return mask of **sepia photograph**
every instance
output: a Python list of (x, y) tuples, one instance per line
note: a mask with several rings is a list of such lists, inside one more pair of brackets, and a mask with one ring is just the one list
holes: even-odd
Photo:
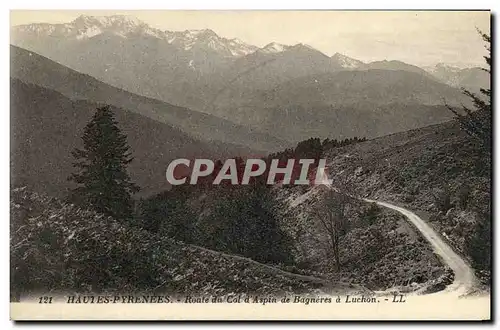
[(10, 318), (18, 320), (491, 320), (492, 244), (492, 158), (491, 31), (492, 13), (488, 10), (393, 11), (329, 10), (10, 10)]

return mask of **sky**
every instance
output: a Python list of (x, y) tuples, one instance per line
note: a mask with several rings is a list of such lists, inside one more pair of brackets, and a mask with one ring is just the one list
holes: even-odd
[(367, 62), (379, 60), (398, 60), (421, 66), (430, 66), (441, 62), (452, 65), (461, 66), (484, 65), (485, 45), (476, 28), (488, 33), (490, 29), (490, 13), (486, 11), (167, 11), (163, 10), (151, 11), (52, 11), (11, 11), (10, 26), (33, 23), (67, 23), (82, 14), (100, 16), (120, 14), (134, 16), (155, 28), (174, 31), (193, 29), (211, 29), (221, 36), (228, 38), (238, 38), (248, 43), (261, 47), (273, 41), (289, 45), (300, 43), (308, 44), (330, 56), (337, 52)]

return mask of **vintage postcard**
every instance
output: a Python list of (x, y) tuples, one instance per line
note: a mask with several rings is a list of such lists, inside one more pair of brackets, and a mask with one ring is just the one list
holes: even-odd
[(26, 10), (10, 12), (10, 108), (11, 152), (10, 221), (10, 316), (15, 320), (490, 320), (492, 123), (491, 92), (490, 11), (98, 11)]

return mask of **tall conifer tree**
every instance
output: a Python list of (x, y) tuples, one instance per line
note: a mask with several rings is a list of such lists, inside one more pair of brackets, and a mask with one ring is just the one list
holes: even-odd
[(72, 153), (76, 160), (74, 167), (79, 171), (68, 178), (79, 186), (71, 191), (70, 199), (74, 202), (85, 205), (101, 213), (118, 218), (131, 218), (133, 210), (132, 194), (140, 189), (132, 182), (127, 172), (127, 166), (133, 159), (125, 136), (118, 127), (112, 111), (108, 105), (97, 109), (92, 119), (84, 129), (83, 140), (83, 149), (75, 149)]

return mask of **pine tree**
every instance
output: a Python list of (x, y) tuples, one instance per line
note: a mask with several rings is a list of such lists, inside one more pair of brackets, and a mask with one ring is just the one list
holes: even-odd
[[(485, 154), (489, 155), (491, 151), (492, 127), (491, 88), (485, 89), (481, 88), (480, 91), (485, 97), (481, 97), (465, 89), (462, 90), (464, 94), (471, 98), (475, 107), (475, 111), (464, 106), (462, 108), (463, 114), (453, 108), (448, 106), (448, 109), (455, 114), (462, 130), (463, 130), (470, 136), (476, 139), (480, 144)], [(488, 52), (488, 55), (484, 57), (489, 69), (482, 69), (491, 74), (491, 38), (486, 34), (479, 32), (486, 43), (487, 43), (486, 48)]]
[(97, 109), (92, 119), (84, 129), (83, 140), (83, 149), (75, 149), (72, 153), (76, 160), (74, 167), (79, 171), (68, 178), (79, 186), (71, 191), (70, 200), (76, 203), (82, 204), (93, 209), (98, 212), (120, 219), (132, 217), (133, 208), (132, 194), (139, 190), (138, 186), (132, 183), (126, 169), (127, 165), (133, 160), (124, 134), (119, 129), (113, 113), (108, 105)]

